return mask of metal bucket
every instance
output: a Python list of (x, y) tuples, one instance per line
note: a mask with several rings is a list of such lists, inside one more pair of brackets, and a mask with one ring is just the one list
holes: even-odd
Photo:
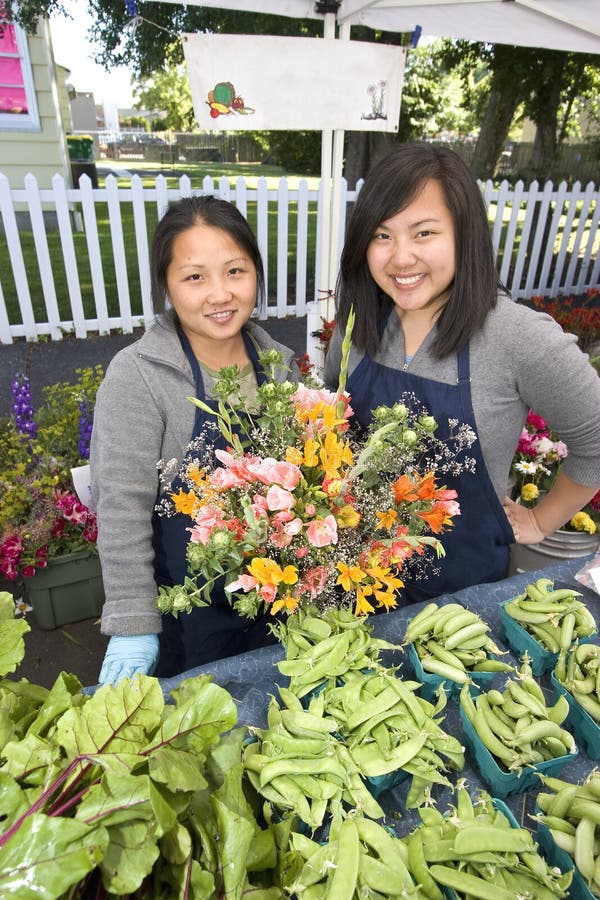
[(586, 532), (572, 532), (559, 529), (539, 543), (530, 545), (518, 544), (511, 545), (510, 551), (509, 576), (523, 572), (543, 568), (549, 566), (557, 559), (568, 559), (588, 556), (596, 552), (600, 543), (600, 534), (590, 534)]

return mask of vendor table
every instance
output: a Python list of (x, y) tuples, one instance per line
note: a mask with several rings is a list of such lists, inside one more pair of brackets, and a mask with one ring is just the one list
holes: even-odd
[[(162, 680), (161, 684), (165, 693), (176, 687), (182, 679), (203, 674), (211, 674), (217, 683), (228, 690), (237, 703), (239, 724), (266, 727), (267, 705), (271, 695), (277, 694), (276, 684), (286, 685), (287, 679), (276, 669), (276, 663), (283, 658), (283, 649), (279, 644), (214, 662), (188, 671), (175, 678)], [(522, 592), (526, 585), (541, 577), (552, 579), (557, 587), (570, 587), (579, 590), (586, 605), (600, 625), (600, 595), (581, 585), (574, 577), (576, 572), (592, 558), (578, 558), (560, 562), (540, 570), (518, 574), (498, 582), (478, 585), (436, 599), (439, 604), (457, 602), (474, 611), (490, 625), (492, 636), (500, 648), (509, 649), (502, 639), (499, 612), (500, 604)], [(405, 834), (420, 822), (417, 811), (404, 809), (408, 783), (408, 778), (377, 798), (399, 834)], [(374, 635), (397, 644), (401, 643), (408, 620), (424, 607), (422, 602), (371, 618)], [(504, 800), (522, 825), (533, 828), (529, 815), (534, 811), (537, 789), (530, 789), (523, 794), (513, 794)], [(594, 768), (594, 764), (581, 748), (579, 754), (567, 763), (557, 777), (570, 781), (581, 781)], [(479, 774), (474, 762), (467, 753), (464, 771), (449, 776), (452, 781), (465, 777), (467, 787), (473, 796), (482, 788), (491, 793)], [(462, 737), (458, 700), (451, 697), (443, 713), (442, 729), (451, 734)], [(399, 650), (385, 653), (382, 658), (386, 665), (401, 666), (400, 674), (415, 678), (406, 652)], [(434, 784), (433, 793), (436, 804), (443, 812), (452, 802), (452, 791)], [(538, 679), (547, 694), (548, 702), (552, 702), (553, 693), (548, 672)], [(503, 659), (518, 663), (518, 658), (511, 652)], [(501, 687), (503, 676), (499, 676)]]

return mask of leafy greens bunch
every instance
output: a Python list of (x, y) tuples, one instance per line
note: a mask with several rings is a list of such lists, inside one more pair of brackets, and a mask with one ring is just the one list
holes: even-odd
[(0, 592), (0, 896), (52, 900), (83, 897), (108, 898), (183, 898), (201, 900), (218, 897), (239, 898), (251, 887), (256, 900), (275, 900), (282, 895), (276, 884), (277, 844), (287, 845), (291, 821), (260, 827), (242, 788), (241, 746), (245, 729), (233, 729), (238, 714), (230, 694), (205, 676), (182, 681), (166, 703), (158, 679), (143, 676), (101, 688), (90, 697), (75, 676), (61, 673), (51, 690), (7, 678), (23, 657), (27, 622), (14, 618), (12, 595)]

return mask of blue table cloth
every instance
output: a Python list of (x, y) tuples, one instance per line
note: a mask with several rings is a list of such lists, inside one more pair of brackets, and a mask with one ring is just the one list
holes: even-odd
[[(177, 686), (182, 679), (207, 673), (211, 674), (216, 682), (230, 692), (238, 707), (238, 721), (240, 725), (266, 727), (267, 705), (271, 695), (277, 694), (276, 684), (286, 685), (287, 679), (279, 673), (275, 664), (285, 656), (280, 644), (224, 659), (190, 670), (175, 678), (162, 680), (161, 684), (165, 694)], [(600, 624), (600, 595), (582, 586), (574, 577), (576, 572), (592, 558), (588, 557), (562, 561), (540, 570), (526, 572), (498, 582), (478, 585), (438, 598), (437, 603), (457, 602), (479, 614), (491, 627), (491, 635), (501, 648), (510, 650), (502, 640), (499, 612), (500, 604), (522, 592), (527, 584), (541, 577), (552, 579), (557, 587), (571, 587), (581, 592), (582, 599)], [(409, 783), (407, 779), (378, 798), (390, 822), (401, 836), (411, 830), (420, 820), (416, 811), (404, 809)], [(374, 635), (399, 645), (402, 641), (408, 619), (415, 615), (424, 604), (414, 604), (395, 611), (375, 616), (371, 619)], [(532, 788), (521, 794), (510, 795), (504, 800), (520, 823), (530, 828), (535, 827), (529, 816), (534, 812), (537, 790)], [(558, 776), (569, 781), (582, 781), (595, 766), (582, 749), (564, 768)], [(464, 777), (471, 794), (475, 796), (480, 789), (489, 790), (479, 773), (473, 759), (467, 753), (464, 771), (450, 774), (452, 782)], [(450, 698), (443, 714), (442, 729), (458, 737), (462, 737), (458, 701)], [(400, 674), (412, 679), (414, 675), (405, 650), (387, 651), (382, 658), (386, 665), (401, 665)], [(443, 811), (452, 803), (452, 790), (434, 785), (433, 794), (437, 806)], [(547, 694), (548, 703), (554, 701), (549, 672), (538, 679)], [(511, 651), (504, 659), (518, 664), (518, 658)]]

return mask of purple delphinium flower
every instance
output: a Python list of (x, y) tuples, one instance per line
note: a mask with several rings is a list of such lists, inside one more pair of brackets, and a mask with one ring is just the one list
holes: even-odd
[(93, 416), (91, 404), (87, 401), (81, 401), (79, 404), (79, 411), (80, 413), (78, 422), (79, 436), (78, 450), (81, 459), (89, 459), (90, 445), (93, 423)]
[(22, 373), (17, 373), (14, 378), (11, 387), (11, 392), (13, 399), (12, 410), (17, 430), (21, 433), (25, 434), (32, 438), (37, 437), (37, 424), (35, 421), (33, 409), (31, 402), (31, 395), (29, 378)]

